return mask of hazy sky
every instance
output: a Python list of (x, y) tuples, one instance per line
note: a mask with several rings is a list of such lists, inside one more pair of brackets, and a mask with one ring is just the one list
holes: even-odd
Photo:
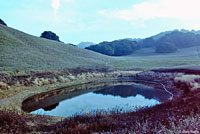
[(0, 18), (4, 20), (9, 26), (33, 35), (39, 36), (43, 31), (50, 30), (54, 32), (59, 36), (61, 40), (67, 43), (72, 43), (76, 44), (82, 41), (91, 41), (97, 43), (103, 41), (108, 41), (125, 38), (141, 38), (150, 36), (166, 30), (181, 29), (200, 29), (200, 0), (0, 0)]

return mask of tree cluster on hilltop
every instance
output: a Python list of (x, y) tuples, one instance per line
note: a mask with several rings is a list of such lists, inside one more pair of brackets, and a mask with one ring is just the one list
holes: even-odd
[(101, 53), (106, 55), (113, 56), (119, 56), (128, 55), (132, 53), (138, 49), (138, 45), (137, 42), (128, 40), (124, 39), (126, 40), (118, 40), (110, 42), (102, 42), (96, 45), (91, 45), (93, 46), (86, 47), (86, 49)]
[(137, 50), (143, 48), (150, 48), (150, 47), (155, 49), (155, 53), (170, 53), (175, 52), (179, 49), (184, 48), (196, 46), (199, 46), (200, 44), (200, 35), (193, 32), (187, 31), (182, 31), (184, 30), (179, 31), (177, 30), (173, 30), (175, 31), (168, 32), (159, 36), (159, 38), (153, 38), (156, 36), (154, 36), (137, 41), (125, 39), (123, 40), (118, 40), (110, 42), (103, 42), (96, 45), (93, 45), (86, 48), (87, 49), (97, 52), (107, 55), (112, 56), (119, 56), (128, 55), (135, 52)]
[(39, 37), (44, 38), (51, 40), (54, 40), (60, 42), (59, 37), (54, 33), (50, 31), (44, 31), (41, 35), (41, 36)]
[(198, 34), (197, 34), (190, 32), (185, 32), (175, 31), (169, 34), (167, 34), (161, 38), (157, 41), (158, 43), (163, 42), (167, 42), (173, 44), (178, 48), (185, 48), (189, 47), (196, 46), (200, 45), (200, 35)]
[(161, 43), (155, 47), (155, 52), (158, 53), (172, 53), (177, 51), (177, 47), (173, 44), (167, 43)]

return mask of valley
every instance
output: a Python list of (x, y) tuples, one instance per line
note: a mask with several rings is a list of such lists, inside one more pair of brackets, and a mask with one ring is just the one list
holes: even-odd
[[(162, 132), (166, 133), (175, 132), (179, 132), (183, 130), (191, 130), (195, 131), (199, 126), (199, 119), (198, 114), (200, 113), (199, 96), (200, 81), (199, 72), (200, 61), (199, 52), (199, 46), (193, 46), (185, 48), (179, 48), (176, 52), (170, 53), (155, 53), (154, 48), (142, 48), (135, 51), (129, 55), (117, 56), (109, 56), (98, 53), (71, 45), (30, 35), (6, 26), (0, 25), (0, 71), (0, 132), (5, 133), (79, 133), (83, 134), (88, 133), (104, 132), (121, 133), (149, 133)], [(109, 111), (105, 109), (99, 112), (89, 112), (90, 114), (80, 115), (69, 117), (56, 117), (52, 116), (31, 114), (23, 109), (23, 101), (35, 102), (41, 101), (50, 97), (56, 99), (59, 95), (64, 101), (66, 97), (70, 98), (92, 91), (98, 92), (97, 88), (102, 88), (116, 83), (121, 84), (127, 81), (119, 81), (123, 79), (127, 79), (136, 84), (140, 84), (149, 88), (155, 88), (158, 92), (161, 91), (167, 93), (161, 84), (174, 96), (170, 99), (168, 99), (157, 105), (144, 107), (134, 110), (126, 112), (120, 112), (120, 109), (117, 109)], [(49, 106), (45, 105), (46, 109), (50, 109), (58, 105), (50, 103)], [(102, 94), (110, 94), (109, 90), (105, 90)]]

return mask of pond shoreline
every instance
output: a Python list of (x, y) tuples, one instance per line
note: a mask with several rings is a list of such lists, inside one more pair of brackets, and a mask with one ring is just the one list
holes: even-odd
[[(72, 118), (61, 118), (45, 116), (33, 115), (25, 113), (25, 117), (31, 120), (36, 120), (33, 126), (35, 126), (34, 131), (42, 133), (45, 132), (49, 133), (50, 132), (58, 133), (71, 132), (77, 133), (78, 132), (86, 133), (97, 132), (116, 132), (120, 133), (133, 132), (144, 133), (149, 132), (153, 133), (155, 132), (159, 132), (161, 127), (163, 132), (177, 132), (189, 127), (193, 130), (194, 127), (199, 128), (195, 125), (191, 126), (185, 122), (190, 121), (196, 124), (200, 123), (197, 117), (200, 113), (199, 95), (200, 93), (199, 89), (194, 87), (196, 81), (200, 79), (197, 74), (185, 74), (181, 72), (178, 73), (174, 72), (158, 72), (151, 70), (147, 70), (149, 71), (145, 71), (134, 73), (127, 72), (121, 73), (112, 73), (108, 74), (113, 77), (107, 77), (109, 81), (114, 78), (118, 78), (124, 76), (129, 76), (134, 79), (140, 80), (149, 81), (160, 82), (167, 87), (165, 88), (174, 95), (173, 99), (167, 102), (150, 108), (146, 108), (139, 110), (135, 112), (131, 112), (119, 114), (114, 112), (107, 115), (102, 115), (98, 113), (94, 115), (79, 116)], [(14, 116), (21, 119), (25, 118), (20, 114), (19, 102), (14, 102), (18, 97), (16, 93), (16, 98), (10, 100), (11, 97), (7, 98), (8, 106), (4, 107), (13, 110), (13, 105), (18, 105), (17, 113), (10, 113), (9, 116)], [(40, 93), (32, 89), (27, 90), (23, 90), (21, 93), (21, 102), (27, 98), (34, 95)], [(43, 89), (39, 91), (43, 92), (51, 91), (58, 88), (60, 88), (55, 86), (48, 89), (45, 87), (49, 87), (44, 85)], [(185, 76), (190, 78), (191, 83), (187, 83), (184, 78)], [(43, 127), (36, 127), (40, 124), (41, 120), (48, 120), (42, 123)], [(95, 124), (98, 122), (105, 122), (102, 124)], [(60, 87), (69, 85), (64, 85), (60, 83)], [(32, 132), (33, 129), (25, 131), (28, 132)], [(5, 101), (0, 100), (0, 103), (4, 103)], [(8, 113), (6, 112), (0, 111), (3, 114)], [(124, 124), (122, 128), (126, 128), (125, 130), (120, 127)], [(83, 81), (80, 81), (79, 84), (83, 83)], [(137, 120), (137, 124), (133, 123)], [(72, 84), (77, 85), (77, 82)], [(95, 79), (100, 81), (102, 79)], [(148, 83), (147, 85), (153, 85)], [(34, 92), (30, 93), (30, 91), (34, 91)], [(80, 122), (81, 119), (84, 122)], [(73, 122), (74, 125), (70, 124)], [(172, 124), (177, 124), (175, 126)], [(104, 79), (105, 77), (101, 77)], [(9, 129), (12, 130), (12, 128)]]
[(168, 99), (171, 100), (172, 100), (174, 96), (174, 94), (168, 90), (164, 84), (160, 82), (153, 81), (141, 80), (132, 80), (135, 82), (145, 82), (149, 83), (162, 85), (163, 89), (169, 94), (172, 96)]
[[(12, 93), (6, 98), (4, 98), (0, 99), (0, 109), (5, 109), (21, 111), (22, 103), (24, 100), (28, 98), (37, 94), (43, 93), (56, 90), (58, 89), (62, 89), (68, 87), (79, 86), (83, 84), (90, 83), (100, 83), (103, 81), (112, 81), (120, 77), (131, 77), (135, 74), (139, 72), (137, 71), (119, 71), (103, 72), (93, 71), (95, 72), (87, 73), (89, 72), (82, 73), (70, 74), (60, 73), (60, 75), (53, 75), (53, 78), (51, 73), (47, 75), (46, 72), (44, 76), (37, 77), (31, 76), (29, 75), (25, 77), (19, 76), (19, 78), (20, 79), (16, 80), (21, 82), (21, 85), (14, 85), (9, 87), (9, 89), (3, 89), (4, 93), (6, 90)], [(36, 79), (38, 79), (38, 78), (44, 83), (41, 85), (23, 85), (26, 83), (30, 83)], [(49, 81), (55, 79), (55, 77), (59, 80), (61, 76), (62, 77), (63, 81), (56, 80), (56, 82), (50, 83), (45, 82), (47, 78), (48, 80)], [(8, 78), (7, 83), (4, 80), (4, 83), (8, 85), (10, 81)], [(73, 77), (73, 79), (66, 79), (70, 77)], [(71, 92), (75, 90), (73, 89), (68, 91)], [(15, 91), (19, 89), (19, 93)], [(31, 79), (29, 79), (33, 77), (35, 78)], [(57, 74), (59, 73), (54, 73)]]
[[(159, 90), (163, 91), (163, 96), (165, 92), (165, 95), (169, 96), (168, 100), (169, 99), (170, 99), (170, 97), (167, 92), (161, 89), (154, 88), (153, 86), (151, 87), (141, 83), (145, 81), (141, 81), (138, 83), (139, 81), (135, 82), (131, 77), (125, 77), (127, 78), (122, 79), (124, 78), (117, 79), (110, 81), (103, 81), (96, 83), (95, 82), (86, 84), (65, 87), (44, 93), (35, 95), (28, 98), (22, 102), (22, 109), (27, 112), (31, 112), (45, 107), (54, 106), (55, 104), (59, 104), (62, 101), (68, 99), (73, 99), (73, 97), (77, 97), (86, 94), (90, 92), (95, 92), (104, 89), (112, 87), (125, 85), (127, 89), (127, 90), (124, 88), (123, 92), (128, 92), (130, 96), (129, 97), (133, 96), (132, 95), (136, 96), (138, 94), (148, 98), (149, 99), (157, 98), (156, 100), (161, 102), (162, 103), (167, 100), (161, 97), (155, 95), (155, 96), (151, 98), (151, 96), (141, 92), (138, 92), (138, 90), (145, 91), (152, 93), (152, 91), (155, 90), (154, 94), (159, 92)], [(119, 89), (120, 90), (113, 91), (109, 90), (109, 95), (119, 96), (119, 98), (121, 94), (123, 98), (126, 98), (126, 95), (129, 95), (121, 92), (123, 91)], [(136, 85), (135, 89), (130, 90), (130, 85)], [(152, 84), (161, 84), (159, 83), (155, 83), (155, 82)], [(143, 89), (152, 89), (152, 90), (145, 90)], [(106, 93), (105, 91), (102, 92)], [(74, 89), (76, 90), (71, 90)], [(115, 92), (118, 91), (120, 92)]]
[[(66, 72), (57, 72), (45, 73), (47, 72), (42, 73), (24, 76), (25, 75), (21, 76), (20, 75), (11, 77), (6, 79), (8, 84), (13, 82), (11, 81), (12, 77), (16, 78), (21, 84), (22, 85), (15, 85), (10, 87), (12, 93), (14, 92), (16, 94), (6, 98), (0, 99), (0, 109), (16, 110), (20, 112), (22, 111), (21, 106), (22, 108), (22, 102), (28, 98), (35, 95), (43, 93), (44, 95), (47, 92), (55, 91), (60, 89), (61, 90), (65, 88), (70, 88), (74, 86), (80, 86), (87, 83), (88, 84), (95, 84), (102, 83), (102, 81), (112, 81), (120, 78), (127, 77), (132, 78), (132, 81), (146, 85), (151, 87), (155, 87), (159, 89), (164, 90), (173, 96), (174, 97), (179, 96), (183, 93), (178, 92), (174, 92), (174, 90), (166, 90), (169, 89), (175, 88), (175, 86), (169, 83), (171, 80), (168, 83), (162, 82), (167, 79), (169, 80), (168, 76), (163, 75), (161, 80), (160, 78), (159, 81), (156, 79), (158, 72), (154, 73), (151, 72), (153, 71), (135, 71), (129, 70), (127, 71), (110, 71), (106, 72), (100, 71), (94, 71), (90, 73), (86, 71), (82, 73), (83, 72), (77, 72), (72, 75), (72, 73)], [(48, 80), (44, 80), (47, 79), (50, 81), (55, 78), (60, 79), (61, 76), (64, 80), (61, 81), (57, 80), (57, 82), (52, 83), (44, 82)], [(38, 80), (38, 77), (40, 81), (44, 81), (42, 85), (32, 85), (35, 83), (31, 81)], [(66, 92), (72, 92), (77, 89), (72, 89), (71, 91), (70, 89)], [(66, 82), (66, 78), (72, 77), (74, 77), (70, 81), (68, 78)], [(21, 90), (19, 93), (15, 91), (16, 90), (20, 88)], [(26, 83), (30, 83), (29, 84), (25, 86)], [(15, 90), (13, 92), (12, 88)], [(149, 75), (151, 76), (149, 79)], [(161, 74), (163, 73), (158, 73)]]

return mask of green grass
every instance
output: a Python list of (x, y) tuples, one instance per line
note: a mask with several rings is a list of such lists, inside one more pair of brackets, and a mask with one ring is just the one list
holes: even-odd
[(120, 61), (113, 62), (112, 65), (119, 68), (128, 68), (126, 69), (133, 68), (140, 68), (149, 69), (161, 67), (168, 67), (186, 65), (200, 65), (200, 58), (197, 51), (197, 47), (193, 47), (189, 48), (179, 49), (178, 52), (166, 54), (158, 54), (154, 53), (154, 50), (150, 48), (146, 49), (139, 50), (139, 51), (132, 55), (121, 57), (119, 57)]
[(18, 69), (27, 70), (45, 70), (71, 68), (75, 68), (79, 67), (86, 68), (99, 68), (104, 67), (117, 59), (114, 58), (79, 48), (62, 43), (41, 38), (33, 36), (27, 34), (11, 28), (0, 25), (0, 70), (6, 70), (6, 71)]
[(200, 59), (198, 54), (197, 47), (187, 48), (183, 49), (179, 49), (178, 52), (169, 54), (156, 54), (152, 48), (147, 48), (138, 50), (133, 54), (128, 56), (118, 57), (112, 57), (103, 55), (98, 53), (68, 45), (63, 43), (45, 39), (29, 35), (20, 31), (7, 27), (0, 25), (0, 71), (15, 71), (16, 69), (25, 71), (36, 70), (54, 70), (74, 68), (80, 67), (81, 68), (89, 68), (93, 69), (98, 68), (113, 67), (119, 69), (129, 69), (138, 68), (149, 69), (159, 67), (167, 67), (183, 65), (200, 65)]

